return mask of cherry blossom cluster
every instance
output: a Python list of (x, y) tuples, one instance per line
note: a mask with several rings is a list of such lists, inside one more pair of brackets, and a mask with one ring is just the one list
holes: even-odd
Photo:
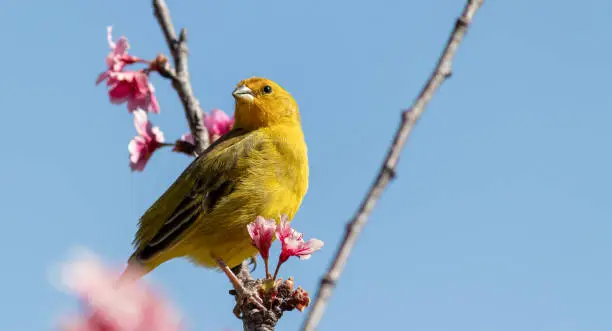
[[(256, 280), (257, 295), (265, 307), (280, 314), (284, 311), (290, 311), (294, 309), (301, 311), (310, 304), (309, 293), (299, 286), (294, 290), (294, 281), (291, 276), (286, 280), (277, 277), (281, 265), (292, 256), (298, 257), (302, 260), (309, 259), (313, 253), (323, 247), (323, 242), (315, 238), (305, 241), (302, 234), (291, 227), (286, 215), (282, 215), (278, 226), (274, 219), (266, 219), (260, 216), (246, 226), (252, 241), (252, 245), (256, 247), (264, 261), (266, 276), (264, 280)], [(269, 272), (269, 256), (272, 243), (276, 236), (281, 243), (281, 251), (279, 255), (277, 267), (273, 276)]]
[[(259, 215), (255, 221), (246, 226), (252, 241), (252, 245), (256, 247), (265, 263), (266, 273), (266, 278), (276, 279), (280, 266), (292, 256), (298, 257), (302, 260), (310, 259), (312, 253), (323, 247), (324, 243), (320, 240), (314, 238), (304, 242), (303, 234), (297, 231), (291, 227), (286, 215), (280, 216), (280, 223), (277, 225), (274, 219), (267, 220)], [(269, 253), (275, 234), (281, 243), (281, 251), (274, 276), (270, 276), (268, 264)]]
[[(128, 112), (134, 114), (134, 124), (137, 134), (128, 144), (129, 162), (132, 171), (143, 171), (148, 161), (156, 150), (165, 146), (173, 146), (173, 151), (188, 154), (192, 154), (195, 148), (192, 133), (186, 133), (173, 144), (166, 143), (163, 132), (148, 119), (148, 113), (160, 114), (160, 106), (155, 94), (155, 90), (149, 79), (149, 74), (153, 71), (157, 71), (163, 63), (168, 61), (162, 54), (151, 62), (127, 53), (130, 47), (127, 37), (122, 36), (115, 42), (112, 37), (112, 27), (107, 27), (107, 33), (108, 43), (111, 49), (106, 58), (107, 71), (100, 73), (96, 81), (96, 85), (105, 81), (111, 104), (127, 104)], [(218, 109), (213, 109), (210, 114), (203, 113), (203, 124), (207, 129), (211, 143), (230, 131), (234, 123), (234, 117), (230, 118), (226, 113)], [(146, 64), (146, 67), (136, 70), (126, 70), (126, 66), (138, 63)]]

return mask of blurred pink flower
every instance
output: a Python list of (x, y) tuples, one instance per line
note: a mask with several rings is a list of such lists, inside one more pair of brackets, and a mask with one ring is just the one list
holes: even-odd
[(128, 39), (122, 36), (115, 44), (112, 40), (112, 28), (108, 26), (108, 40), (111, 51), (106, 58), (107, 70), (99, 75), (96, 81), (96, 85), (106, 80), (106, 83), (111, 103), (120, 104), (127, 101), (128, 111), (132, 112), (138, 108), (155, 113), (159, 113), (159, 105), (155, 96), (153, 87), (149, 80), (148, 73), (143, 70), (123, 72), (124, 67), (128, 64), (139, 62), (148, 62), (144, 60), (127, 54), (129, 47)]
[(281, 242), (282, 247), (280, 256), (279, 257), (279, 265), (285, 262), (289, 257), (294, 256), (298, 257), (302, 260), (309, 259), (312, 253), (323, 247), (324, 243), (320, 240), (313, 238), (306, 242), (303, 239), (303, 234), (292, 229), (285, 215), (283, 215), (279, 226), (277, 227), (276, 232), (278, 238)]
[(147, 162), (155, 150), (162, 146), (164, 142), (164, 136), (162, 131), (157, 127), (153, 127), (151, 122), (148, 120), (146, 112), (140, 109), (134, 111), (134, 124), (138, 135), (131, 140), (128, 146), (128, 150), (130, 154), (130, 166), (133, 171), (142, 171), (144, 168)]
[(252, 244), (258, 249), (263, 259), (266, 260), (269, 258), (269, 252), (273, 239), (276, 228), (276, 224), (273, 219), (267, 220), (260, 216), (257, 216), (255, 220), (247, 225), (247, 229), (252, 240)]
[(204, 119), (204, 124), (208, 131), (211, 143), (218, 139), (221, 136), (225, 134), (231, 130), (234, 124), (234, 117), (232, 116), (231, 118), (223, 111), (219, 109), (213, 109), (210, 115), (205, 114)]
[(61, 326), (61, 331), (177, 331), (183, 329), (178, 315), (168, 302), (164, 300), (158, 295), (142, 280), (118, 284), (118, 274), (104, 268), (95, 257), (86, 257), (67, 264), (62, 271), (62, 279), (65, 286), (80, 297), (83, 309), (79, 315), (65, 318)]
[[(207, 130), (209, 135), (209, 142), (212, 143), (225, 134), (229, 132), (232, 128), (234, 124), (234, 116), (230, 117), (223, 111), (219, 109), (213, 109), (210, 115), (204, 113), (203, 123)], [(193, 135), (189, 132), (182, 135), (178, 141), (194, 145), (195, 141)], [(183, 146), (180, 146), (173, 148), (173, 151), (180, 152), (185, 152)]]

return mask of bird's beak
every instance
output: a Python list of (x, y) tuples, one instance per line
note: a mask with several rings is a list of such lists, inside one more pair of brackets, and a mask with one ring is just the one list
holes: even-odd
[(234, 90), (232, 94), (236, 99), (240, 99), (252, 101), (254, 97), (252, 90), (245, 85), (240, 85)]

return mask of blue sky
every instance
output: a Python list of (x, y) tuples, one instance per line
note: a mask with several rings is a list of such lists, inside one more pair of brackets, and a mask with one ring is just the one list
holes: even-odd
[[(488, 1), (478, 14), (454, 63), (454, 74), (433, 100), (402, 155), (397, 177), (377, 207), (357, 244), (319, 330), (352, 330), (491, 331), (594, 331), (611, 329), (612, 289), (612, 203), (611, 111), (612, 3), (604, 0), (566, 1)], [(110, 263), (121, 263), (129, 256), (137, 219), (191, 160), (166, 149), (154, 155), (143, 174), (129, 172), (127, 146), (135, 131), (126, 107), (110, 105), (103, 86), (94, 86), (95, 76), (105, 68), (107, 24), (130, 39), (133, 54), (149, 58), (167, 50), (148, 1), (5, 1), (0, 2), (0, 29), (2, 36), (0, 95), (2, 105), (0, 181), (3, 239), (0, 243), (2, 329), (19, 331), (52, 330), (57, 317), (75, 308), (75, 298), (57, 290), (49, 281), (49, 269), (66, 258), (77, 244), (88, 247)], [(299, 284), (313, 293), (340, 239), (346, 223), (372, 181), (398, 123), (400, 111), (408, 107), (432, 69), (464, 0), (388, 1), (377, 5), (370, 1), (168, 1), (176, 24), (189, 28), (193, 88), (206, 111), (216, 107), (232, 112), (231, 90), (239, 80), (255, 75), (274, 79), (292, 93), (300, 105), (309, 152), (311, 171), (309, 191), (294, 223), (297, 229), (326, 242), (326, 246), (309, 261), (290, 260), (280, 274), (294, 276)], [(190, 331), (241, 330), (240, 322), (232, 316), (227, 280), (220, 274), (177, 260), (163, 265), (151, 275), (183, 312)], [(154, 76), (162, 114), (151, 118), (172, 140), (188, 130), (180, 103), (167, 81)], [(288, 312), (277, 330), (296, 330), (305, 314)]]

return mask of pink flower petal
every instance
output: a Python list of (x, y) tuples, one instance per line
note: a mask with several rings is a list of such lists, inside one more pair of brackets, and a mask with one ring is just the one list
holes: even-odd
[(208, 131), (210, 140), (212, 142), (228, 132), (232, 129), (234, 122), (234, 117), (230, 118), (226, 113), (219, 109), (213, 109), (210, 115), (206, 115), (204, 118), (204, 124)]
[(112, 27), (107, 27), (107, 38), (109, 46), (111, 50), (106, 57), (107, 70), (99, 75), (96, 80), (96, 85), (105, 80), (107, 81), (108, 91), (111, 103), (120, 104), (127, 101), (128, 111), (131, 112), (138, 108), (155, 113), (159, 113), (160, 109), (159, 104), (155, 96), (152, 84), (150, 84), (148, 74), (144, 70), (123, 72), (123, 70), (126, 65), (138, 62), (147, 62), (139, 58), (128, 54), (129, 44), (127, 37), (122, 37), (115, 43), (112, 38)]
[(129, 45), (128, 39), (125, 37), (123, 36), (119, 38), (119, 39), (114, 50), (114, 53), (117, 55), (123, 55), (127, 54), (128, 50), (130, 46)]
[(311, 239), (307, 242), (304, 242), (303, 238), (303, 234), (298, 232), (290, 227), (289, 223), (285, 217), (281, 222), (276, 231), (278, 237), (282, 244), (281, 253), (279, 257), (279, 263), (284, 263), (289, 257), (294, 256), (298, 257), (302, 260), (309, 259), (312, 253), (323, 247), (323, 241), (316, 239)]
[(145, 73), (141, 72), (134, 75), (135, 80), (133, 87), (134, 91), (133, 92), (133, 98), (146, 98), (150, 92), (150, 85), (148, 79), (148, 77)]
[(109, 77), (109, 72), (107, 71), (100, 73), (96, 81), (96, 85), (97, 85), (101, 82), (105, 80)]
[(260, 216), (258, 216), (255, 220), (247, 225), (247, 229), (252, 240), (252, 244), (258, 249), (262, 257), (267, 260), (269, 256), (269, 252), (272, 242), (274, 238), (274, 234), (276, 229), (276, 224), (273, 219), (267, 220)]
[(303, 235), (295, 230), (291, 228), (291, 227), (286, 215), (282, 215), (281, 218), (279, 226), (278, 226), (276, 231), (278, 239), (282, 241), (281, 242), (288, 238), (297, 238), (301, 239)]
[(322, 248), (324, 245), (323, 241), (320, 240), (315, 238), (312, 238), (302, 245), (300, 253), (298, 256), (300, 260), (306, 260), (310, 258), (312, 253)]
[(159, 144), (161, 144), (165, 141), (163, 132), (158, 128), (160, 127), (152, 127), (152, 128), (150, 132), (152, 139)]
[(149, 127), (152, 126), (152, 125), (148, 119), (147, 113), (143, 110), (138, 109), (133, 112), (134, 120), (134, 125), (136, 130), (139, 135), (146, 138), (150, 136), (148, 134), (149, 132)]
[(153, 127), (152, 123), (148, 120), (147, 114), (143, 109), (138, 109), (133, 112), (134, 116), (134, 125), (138, 134), (138, 135), (131, 140), (128, 145), (128, 149), (130, 156), (130, 166), (133, 171), (143, 171), (146, 164), (152, 155), (165, 141), (163, 132), (157, 127)]
[(127, 55), (129, 47), (129, 43), (127, 38), (123, 36), (119, 39), (117, 43), (114, 42), (112, 36), (112, 26), (107, 26), (107, 39), (110, 49), (111, 47), (111, 52), (107, 55), (106, 59), (107, 67), (111, 68), (120, 61), (122, 57)]
[(159, 113), (159, 105), (155, 96), (153, 85), (149, 83), (148, 75), (141, 71), (135, 73), (134, 78), (130, 86), (131, 90), (128, 99), (128, 110), (133, 111), (140, 108), (141, 109), (155, 113)]
[(129, 82), (125, 81), (119, 81), (118, 83), (110, 87), (108, 92), (111, 103), (118, 104), (125, 102), (126, 100), (130, 100), (131, 92), (132, 90)]
[(113, 42), (112, 33), (112, 26), (108, 26), (107, 29), (107, 39), (109, 46), (113, 52), (116, 48), (116, 44)]
[(158, 114), (160, 113), (160, 107), (157, 99), (155, 95), (155, 90), (152, 84), (150, 82), (149, 85), (149, 89), (150, 93), (149, 98), (150, 101), (148, 110), (153, 113)]

